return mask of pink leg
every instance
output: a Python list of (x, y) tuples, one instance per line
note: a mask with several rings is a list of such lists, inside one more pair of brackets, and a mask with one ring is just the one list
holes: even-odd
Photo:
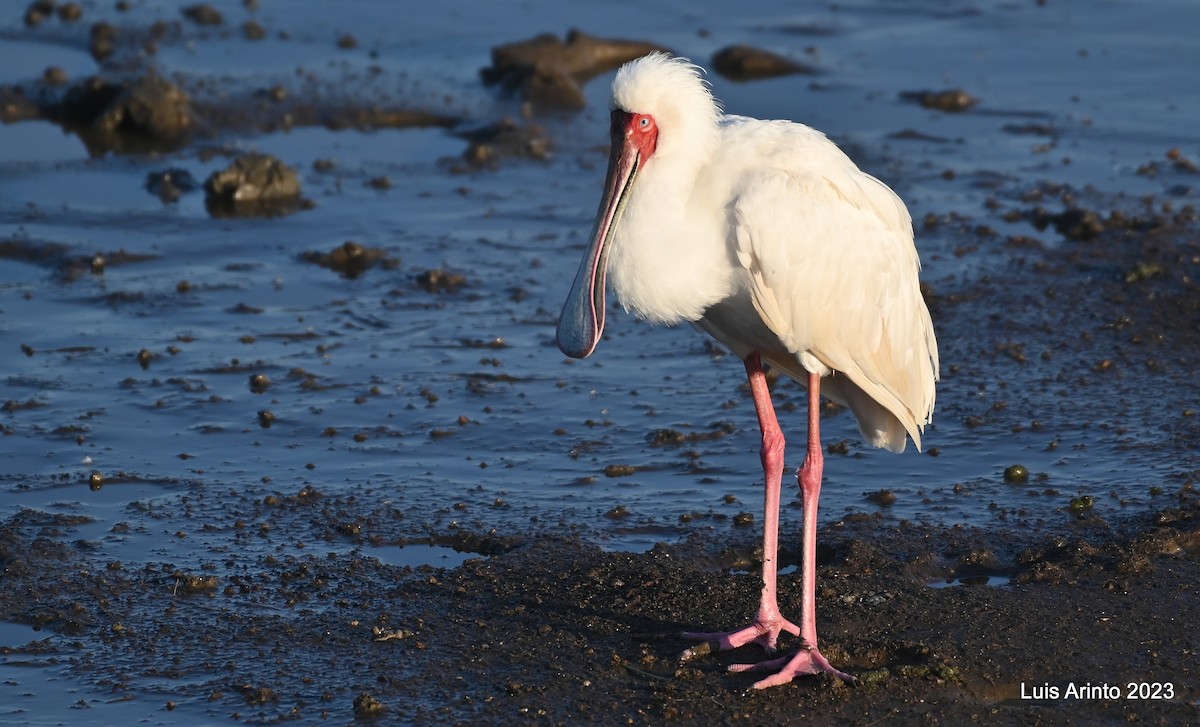
[(760, 643), (769, 653), (775, 651), (779, 635), (783, 629), (795, 635), (800, 635), (800, 628), (782, 616), (777, 605), (777, 566), (779, 517), (785, 441), (774, 411), (759, 355), (753, 352), (745, 362), (763, 437), (761, 456), (765, 477), (764, 529), (762, 577), (763, 584), (758, 612), (752, 624), (744, 628), (730, 632), (685, 632), (684, 638), (702, 640), (706, 643), (685, 651), (681, 657), (684, 661), (716, 650), (734, 649), (752, 642)]
[[(763, 431), (763, 462), (766, 473), (766, 506), (764, 534), (763, 594), (758, 615), (750, 627), (727, 634), (684, 634), (688, 637), (715, 640), (720, 649), (730, 649), (756, 640), (773, 650), (780, 629), (801, 636), (803, 643), (794, 655), (755, 664), (737, 664), (730, 667), (731, 671), (762, 670), (778, 670), (775, 674), (755, 683), (752, 687), (759, 689), (787, 683), (799, 675), (826, 673), (849, 682), (855, 681), (854, 677), (834, 668), (817, 648), (815, 601), (817, 509), (823, 473), (823, 456), (819, 432), (820, 376), (810, 373), (808, 384), (808, 405), (809, 421), (806, 459), (798, 475), (802, 492), (803, 522), (802, 560), (803, 602), (802, 623), (799, 629), (780, 615), (776, 603), (776, 586), (778, 517), (782, 473), (783, 437), (775, 416), (758, 355), (753, 353), (745, 362)], [(693, 655), (690, 649), (683, 654), (685, 659)], [(695, 650), (706, 654), (711, 648)]]

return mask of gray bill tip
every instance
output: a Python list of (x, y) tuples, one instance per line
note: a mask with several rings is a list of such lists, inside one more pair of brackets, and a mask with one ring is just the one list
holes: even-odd
[(591, 354), (596, 346), (603, 327), (603, 295), (598, 303), (590, 291), (576, 290), (581, 282), (577, 279), (576, 284), (566, 302), (559, 318), (556, 336), (558, 346), (565, 355), (575, 358), (584, 358)]

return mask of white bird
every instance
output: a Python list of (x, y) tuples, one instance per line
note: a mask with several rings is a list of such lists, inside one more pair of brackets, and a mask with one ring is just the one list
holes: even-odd
[[(855, 678), (833, 667), (818, 649), (815, 615), (815, 556), (817, 508), (823, 470), (818, 413), (821, 393), (852, 410), (865, 442), (901, 453), (909, 436), (919, 449), (924, 425), (931, 421), (939, 363), (934, 329), (918, 285), (919, 262), (909, 213), (894, 191), (861, 170), (819, 131), (797, 123), (724, 115), (696, 64), (656, 52), (622, 66), (612, 85), (611, 150), (606, 181), (591, 239), (558, 323), (557, 341), (564, 354), (582, 359), (592, 353), (604, 329), (606, 273), (623, 307), (649, 322), (671, 325), (689, 321), (743, 358), (762, 431), (765, 503), (761, 606), (750, 625), (730, 632), (683, 634), (706, 642), (683, 652), (683, 659), (756, 641), (772, 653), (782, 630), (802, 638), (796, 654), (730, 670), (779, 669), (753, 686), (760, 688), (790, 682), (795, 675), (825, 673), (851, 682)], [(777, 550), (784, 443), (764, 374), (765, 362), (808, 388), (808, 440), (805, 460), (798, 472), (803, 505), (802, 610), (799, 627), (780, 613), (776, 596)]]

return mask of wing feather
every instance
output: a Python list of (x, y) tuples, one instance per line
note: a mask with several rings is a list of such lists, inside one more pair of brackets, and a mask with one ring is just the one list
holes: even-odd
[(750, 296), (759, 315), (792, 356), (766, 354), (770, 362), (803, 382), (804, 370), (833, 375), (822, 383), (826, 392), (851, 407), (867, 442), (902, 452), (907, 432), (919, 449), (924, 425), (932, 420), (939, 356), (930, 317), (918, 287), (919, 262), (913, 239), (911, 219), (902, 202), (887, 186), (861, 171), (839, 152), (818, 164), (801, 165), (799, 170), (783, 166), (752, 171), (738, 184), (732, 209), (736, 255), (748, 275)]

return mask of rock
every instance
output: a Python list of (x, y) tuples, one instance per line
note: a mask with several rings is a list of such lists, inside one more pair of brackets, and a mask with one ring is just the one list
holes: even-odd
[(774, 53), (749, 46), (739, 45), (725, 48), (714, 54), (712, 62), (713, 69), (727, 78), (737, 81), (747, 81), (796, 74), (813, 74), (814, 69)]
[(594, 76), (617, 67), (626, 62), (664, 48), (647, 42), (597, 38), (573, 29), (568, 34), (565, 42), (551, 34), (543, 34), (527, 40), (495, 47), (492, 51), (493, 65), (480, 71), (486, 85), (501, 85), (511, 90), (519, 90), (523, 98), (541, 107), (578, 110), (585, 105), (581, 85)]
[(1060, 214), (1053, 217), (1052, 221), (1057, 231), (1065, 237), (1072, 240), (1089, 240), (1094, 238), (1104, 231), (1105, 227), (1101, 218), (1095, 211), (1080, 209), (1069, 209)]
[(69, 2), (58, 7), (58, 15), (61, 20), (65, 22), (75, 22), (81, 19), (83, 15), (83, 8), (81, 4), (74, 2)]
[(417, 284), (425, 290), (432, 293), (445, 292), (456, 292), (468, 284), (465, 276), (440, 269), (431, 269), (416, 276)]
[(864, 496), (866, 500), (882, 507), (891, 507), (896, 501), (897, 497), (893, 491), (886, 489), (882, 489), (877, 491), (868, 493)]
[(961, 88), (941, 91), (916, 91), (902, 92), (900, 95), (902, 99), (918, 102), (923, 107), (952, 113), (963, 111), (975, 105), (979, 101)]
[(92, 76), (78, 83), (67, 92), (61, 104), (46, 108), (47, 115), (80, 135), (91, 153), (98, 156), (108, 152), (137, 152), (170, 151), (183, 147), (190, 138), (195, 126), (189, 98), (183, 90), (154, 72), (127, 82), (113, 82), (101, 76)]
[(274, 216), (294, 212), (301, 204), (301, 187), (297, 171), (269, 155), (258, 153), (248, 153), (238, 158), (226, 169), (212, 174), (205, 183), (206, 205), (213, 216)]
[(34, 27), (40, 24), (50, 16), (54, 12), (55, 6), (54, 2), (47, 0), (36, 0), (28, 6), (24, 15), (24, 21), (27, 26)]
[(355, 241), (347, 241), (327, 253), (307, 252), (301, 254), (301, 259), (332, 270), (352, 280), (381, 262), (385, 267), (395, 267), (399, 261), (388, 258), (385, 251), (380, 248), (369, 248)]
[(534, 124), (522, 126), (510, 119), (502, 119), (497, 122), (484, 127), (456, 133), (456, 135), (469, 141), (470, 145), (464, 154), (465, 159), (473, 166), (491, 166), (499, 159), (512, 157), (540, 159), (549, 159), (551, 143), (541, 126)]
[(42, 112), (36, 103), (27, 96), (25, 90), (18, 86), (2, 85), (0, 89), (0, 123), (10, 123), (41, 118)]
[(198, 25), (207, 26), (215, 26), (222, 25), (224, 21), (223, 17), (219, 11), (211, 5), (205, 4), (196, 4), (183, 7), (180, 12), (189, 20)]
[(374, 697), (368, 693), (362, 692), (353, 700), (353, 710), (356, 718), (361, 719), (371, 719), (380, 716), (386, 712), (386, 706)]
[(90, 30), (89, 41), (89, 50), (94, 59), (98, 62), (103, 62), (114, 54), (118, 32), (115, 26), (108, 23), (100, 22), (93, 25)]
[(266, 31), (261, 24), (254, 20), (250, 20), (245, 22), (242, 26), (243, 37), (251, 41), (256, 41), (264, 39), (267, 35)]
[(183, 169), (170, 168), (164, 170), (149, 173), (146, 178), (145, 187), (149, 192), (156, 195), (165, 203), (176, 202), (184, 193), (193, 191), (198, 188), (198, 184), (189, 172)]
[(42, 82), (48, 86), (64, 86), (68, 84), (69, 80), (69, 76), (65, 70), (57, 66), (50, 66), (45, 69), (42, 76)]
[(1024, 465), (1017, 464), (1009, 466), (1005, 469), (1003, 475), (1004, 481), (1013, 484), (1023, 484), (1027, 482), (1029, 478), (1029, 471)]
[(631, 465), (617, 464), (611, 464), (606, 466), (604, 471), (606, 476), (611, 478), (615, 478), (631, 476), (637, 472), (637, 468)]

